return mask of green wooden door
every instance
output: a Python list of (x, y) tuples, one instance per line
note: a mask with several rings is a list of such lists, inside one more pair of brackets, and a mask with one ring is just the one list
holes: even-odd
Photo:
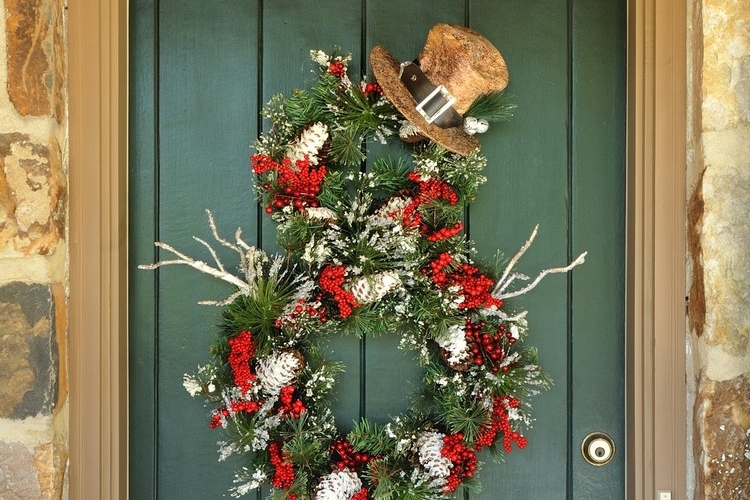
[[(212, 209), (224, 234), (242, 225), (247, 239), (267, 250), (274, 250), (275, 227), (255, 204), (247, 158), (260, 126), (259, 109), (275, 92), (288, 93), (309, 78), (308, 50), (340, 47), (353, 53), (352, 73), (369, 72), (366, 59), (370, 46), (381, 43), (402, 60), (413, 59), (422, 47), (427, 30), (438, 21), (466, 25), (486, 35), (502, 52), (510, 70), (510, 89), (518, 106), (513, 122), (493, 128), (482, 139), (489, 179), (471, 208), (467, 228), (481, 255), (515, 252), (538, 222), (542, 232), (522, 263), (527, 273), (566, 262), (585, 249), (589, 252), (586, 264), (569, 276), (554, 275), (517, 305), (529, 310), (530, 343), (538, 346), (542, 363), (556, 384), (533, 401), (536, 419), (526, 450), (511, 452), (504, 464), (495, 464), (485, 455), (481, 478), (484, 490), (470, 499), (611, 499), (624, 498), (624, 354), (625, 2), (621, 0), (379, 0), (275, 1), (247, 0), (134, 0), (131, 4), (130, 246), (130, 497), (134, 499), (210, 499), (226, 497), (236, 463), (218, 463), (216, 449), (219, 431), (208, 430), (208, 411), (182, 389), (182, 375), (205, 361), (219, 316), (219, 309), (196, 305), (197, 300), (227, 296), (222, 285), (187, 268), (168, 267), (157, 272), (138, 271), (134, 266), (159, 259), (152, 242), (160, 239), (197, 254), (202, 251), (191, 235), (209, 238), (203, 209)], [(373, 341), (342, 340), (335, 350), (348, 368), (339, 385), (336, 412), (340, 423), (365, 415), (378, 419), (403, 410), (402, 399), (419, 380), (410, 357), (396, 350), (394, 338), (384, 337)], [(618, 446), (614, 460), (604, 467), (592, 467), (581, 457), (581, 441), (592, 431), (607, 432)]]

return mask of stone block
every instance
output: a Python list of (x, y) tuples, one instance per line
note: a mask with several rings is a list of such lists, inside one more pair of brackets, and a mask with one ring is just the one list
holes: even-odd
[(20, 115), (27, 116), (55, 116), (59, 124), (63, 122), (65, 103), (64, 99), (65, 71), (62, 2), (51, 0), (5, 0), (6, 16), (7, 65), (7, 86), (9, 98)]
[(62, 153), (59, 145), (54, 138), (46, 145), (33, 142), (26, 135), (18, 133), (0, 134), (0, 250), (10, 250), (24, 255), (35, 254), (46, 255), (52, 252), (60, 240), (64, 237), (67, 181), (62, 164)]
[(750, 375), (746, 374), (730, 380), (718, 382), (702, 377), (696, 402), (695, 426), (697, 435), (701, 436), (696, 453), (698, 490), (695, 499), (732, 500), (750, 497)]
[(702, 14), (703, 18), (703, 51), (701, 76), (703, 83), (702, 121), (705, 130), (719, 130), (735, 127), (750, 120), (750, 10), (748, 0), (703, 0)]
[(37, 473), (39, 486), (42, 493), (41, 498), (60, 498), (64, 489), (64, 484), (67, 456), (67, 452), (64, 446), (57, 445), (53, 443), (44, 443), (37, 445), (34, 449), (34, 462)]
[(747, 210), (750, 205), (750, 126), (717, 132), (706, 132), (702, 135), (706, 166), (702, 180), (703, 209), (700, 240), (701, 244), (705, 307), (706, 311), (703, 340), (709, 346), (719, 346), (731, 356), (744, 357), (750, 351), (750, 316), (747, 312), (747, 305), (750, 298), (750, 221)]
[(7, 500), (35, 500), (43, 498), (38, 476), (38, 472), (35, 466), (34, 457), (23, 444), (15, 442), (0, 442), (0, 499)]
[(0, 371), (3, 375), (0, 379), (0, 417), (15, 418), (23, 418), (40, 414), (51, 414), (57, 399), (59, 364), (55, 311), (55, 295), (49, 286), (39, 285), (32, 285), (16, 282), (0, 287)]

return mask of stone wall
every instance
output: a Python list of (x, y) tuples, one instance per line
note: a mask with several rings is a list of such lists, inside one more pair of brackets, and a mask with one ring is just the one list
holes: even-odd
[(66, 48), (65, 43), (64, 0), (4, 0), (0, 20), (4, 28), (0, 41), (0, 164), (0, 500), (65, 499), (68, 439), (68, 420), (66, 379), (67, 251), (66, 236), (67, 188)]
[(693, 460), (695, 467), (695, 500), (750, 498), (750, 0), (693, 0), (691, 4), (692, 14), (689, 27), (689, 76), (688, 225), (688, 264), (690, 283), (688, 296), (690, 367), (693, 407), (691, 411)]

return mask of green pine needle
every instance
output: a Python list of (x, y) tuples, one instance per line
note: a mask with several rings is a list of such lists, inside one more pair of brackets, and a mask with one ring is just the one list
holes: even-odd
[(345, 167), (354, 167), (358, 166), (367, 158), (362, 150), (362, 137), (354, 127), (333, 131), (332, 135), (330, 151), (330, 156), (333, 161)]
[(488, 412), (475, 400), (469, 401), (465, 398), (460, 398), (452, 393), (445, 394), (441, 393), (436, 395), (435, 401), (437, 408), (437, 413), (438, 421), (446, 426), (452, 434), (459, 433), (463, 434), (466, 442), (474, 442), (482, 428), (486, 427), (489, 423), (488, 418)]
[(490, 122), (505, 122), (510, 120), (513, 115), (513, 111), (517, 106), (512, 101), (513, 97), (504, 90), (498, 92), (486, 94), (481, 94), (464, 114), (464, 116), (470, 116), (479, 119), (484, 119)]
[(370, 168), (369, 172), (373, 177), (372, 179), (377, 191), (386, 195), (392, 195), (400, 190), (405, 189), (409, 184), (407, 177), (409, 167), (402, 158), (398, 158), (395, 162), (389, 158), (377, 158)]
[(396, 440), (388, 435), (385, 426), (362, 418), (354, 427), (347, 437), (357, 451), (364, 452), (374, 455), (382, 455), (391, 449), (396, 446)]

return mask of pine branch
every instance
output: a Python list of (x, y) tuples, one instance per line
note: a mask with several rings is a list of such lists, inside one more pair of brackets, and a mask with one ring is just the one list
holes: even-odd
[(369, 453), (374, 456), (382, 455), (392, 448), (396, 445), (396, 439), (389, 436), (384, 426), (363, 418), (354, 427), (347, 437), (357, 451)]
[(464, 114), (464, 116), (470, 116), (479, 119), (484, 119), (490, 122), (502, 122), (509, 121), (513, 116), (513, 111), (518, 106), (512, 102), (513, 97), (504, 90), (497, 92), (486, 94), (481, 94)]

